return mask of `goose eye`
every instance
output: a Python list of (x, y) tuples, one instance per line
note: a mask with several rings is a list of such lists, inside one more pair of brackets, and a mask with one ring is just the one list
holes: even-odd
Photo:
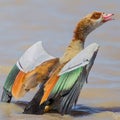
[(91, 16), (91, 19), (95, 19), (95, 20), (100, 18), (101, 17), (101, 13), (100, 12), (96, 12), (92, 14), (94, 15)]

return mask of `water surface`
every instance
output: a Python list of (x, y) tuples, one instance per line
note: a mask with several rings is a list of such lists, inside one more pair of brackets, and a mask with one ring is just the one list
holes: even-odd
[[(34, 120), (32, 119), (39, 120), (54, 120), (52, 119), (59, 120), (63, 119), (66, 120), (75, 120), (79, 119), (84, 120), (120, 120), (120, 94), (119, 96), (120, 88), (120, 6), (119, 8), (120, 2), (119, 0), (67, 0), (69, 1), (61, 0), (49, 0), (45, 1), (39, 0), (1, 0), (0, 3), (0, 66), (0, 97), (2, 92), (2, 88), (5, 81), (5, 79), (11, 68), (17, 60), (24, 52), (29, 46), (38, 41), (43, 41), (44, 46), (47, 51), (54, 56), (58, 56), (62, 55), (67, 45), (71, 40), (76, 23), (84, 16), (89, 13), (95, 10), (115, 14), (116, 20), (109, 22), (97, 29), (89, 35), (86, 41), (86, 45), (96, 41), (101, 46), (99, 51), (93, 68), (89, 76), (89, 83), (84, 85), (84, 87), (78, 101), (78, 104), (74, 110), (73, 109), (72, 115), (68, 115), (62, 116), (58, 114), (54, 113), (42, 115), (26, 115), (22, 114), (24, 106), (23, 104), (13, 104), (0, 103), (0, 119), (3, 120), (9, 119), (7, 120)], [(20, 100), (22, 101), (30, 101), (36, 90), (33, 91), (25, 97)]]

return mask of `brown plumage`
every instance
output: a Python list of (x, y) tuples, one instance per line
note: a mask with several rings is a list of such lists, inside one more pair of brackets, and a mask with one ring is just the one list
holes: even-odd
[(89, 14), (82, 19), (78, 22), (74, 31), (73, 37), (69, 45), (66, 49), (65, 53), (64, 54), (60, 59), (60, 62), (63, 63), (68, 62), (70, 60), (80, 52), (84, 47), (85, 40), (88, 34), (98, 27), (104, 23), (103, 20), (103, 13), (101, 12), (94, 12), (90, 14)]

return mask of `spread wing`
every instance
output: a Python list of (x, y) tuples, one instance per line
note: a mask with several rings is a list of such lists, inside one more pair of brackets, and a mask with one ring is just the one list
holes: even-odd
[[(37, 86), (40, 82), (44, 81), (49, 75), (49, 74), (53, 68), (59, 61), (59, 59), (57, 58), (55, 58), (47, 53), (42, 46), (42, 42), (40, 41), (33, 45), (28, 49), (26, 51), (17, 62), (9, 73), (4, 85), (4, 90), (10, 93), (16, 98), (22, 97), (24, 94), (32, 88)], [(4, 98), (4, 96), (3, 94), (2, 99), (3, 101), (8, 101)]]
[(44, 62), (38, 66), (33, 70), (27, 73), (25, 73), (21, 71), (17, 74), (16, 78), (13, 85), (12, 86), (12, 95), (17, 99), (25, 95), (30, 89), (34, 88), (39, 84), (43, 82), (49, 78), (49, 75), (54, 68), (59, 62), (59, 59), (57, 58), (53, 58), (55, 59), (48, 60)]
[(42, 45), (42, 41), (40, 41), (38, 42), (33, 45), (28, 49), (26, 51), (21, 57), (18, 61), (17, 64), (17, 65), (21, 71), (25, 72), (26, 73), (35, 69), (36, 67), (37, 66), (46, 61), (54, 58), (54, 57), (48, 54), (44, 49)]
[[(72, 107), (76, 102), (77, 100), (83, 85), (86, 80), (87, 82), (88, 75), (91, 68), (93, 64), (99, 47), (98, 44), (94, 43), (90, 45), (82, 51), (69, 62), (66, 64), (60, 72), (59, 75), (59, 77), (55, 85), (51, 91), (47, 100), (50, 101), (54, 101), (53, 105), (56, 106), (57, 106), (58, 111), (62, 114), (69, 113)], [(44, 98), (44, 95), (43, 96)]]

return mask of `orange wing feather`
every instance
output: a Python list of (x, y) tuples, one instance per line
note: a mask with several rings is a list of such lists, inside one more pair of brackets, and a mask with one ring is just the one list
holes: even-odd
[(26, 74), (27, 73), (25, 73), (21, 71), (20, 71), (17, 76), (12, 87), (12, 94), (15, 98), (19, 98), (21, 96), (20, 93), (21, 89), (23, 85), (23, 81)]
[(63, 67), (65, 65), (60, 65), (55, 71), (54, 73), (53, 71), (53, 73), (49, 79), (45, 84), (44, 89), (44, 94), (40, 102), (40, 104), (41, 104), (47, 100), (51, 92), (59, 78), (58, 74)]

